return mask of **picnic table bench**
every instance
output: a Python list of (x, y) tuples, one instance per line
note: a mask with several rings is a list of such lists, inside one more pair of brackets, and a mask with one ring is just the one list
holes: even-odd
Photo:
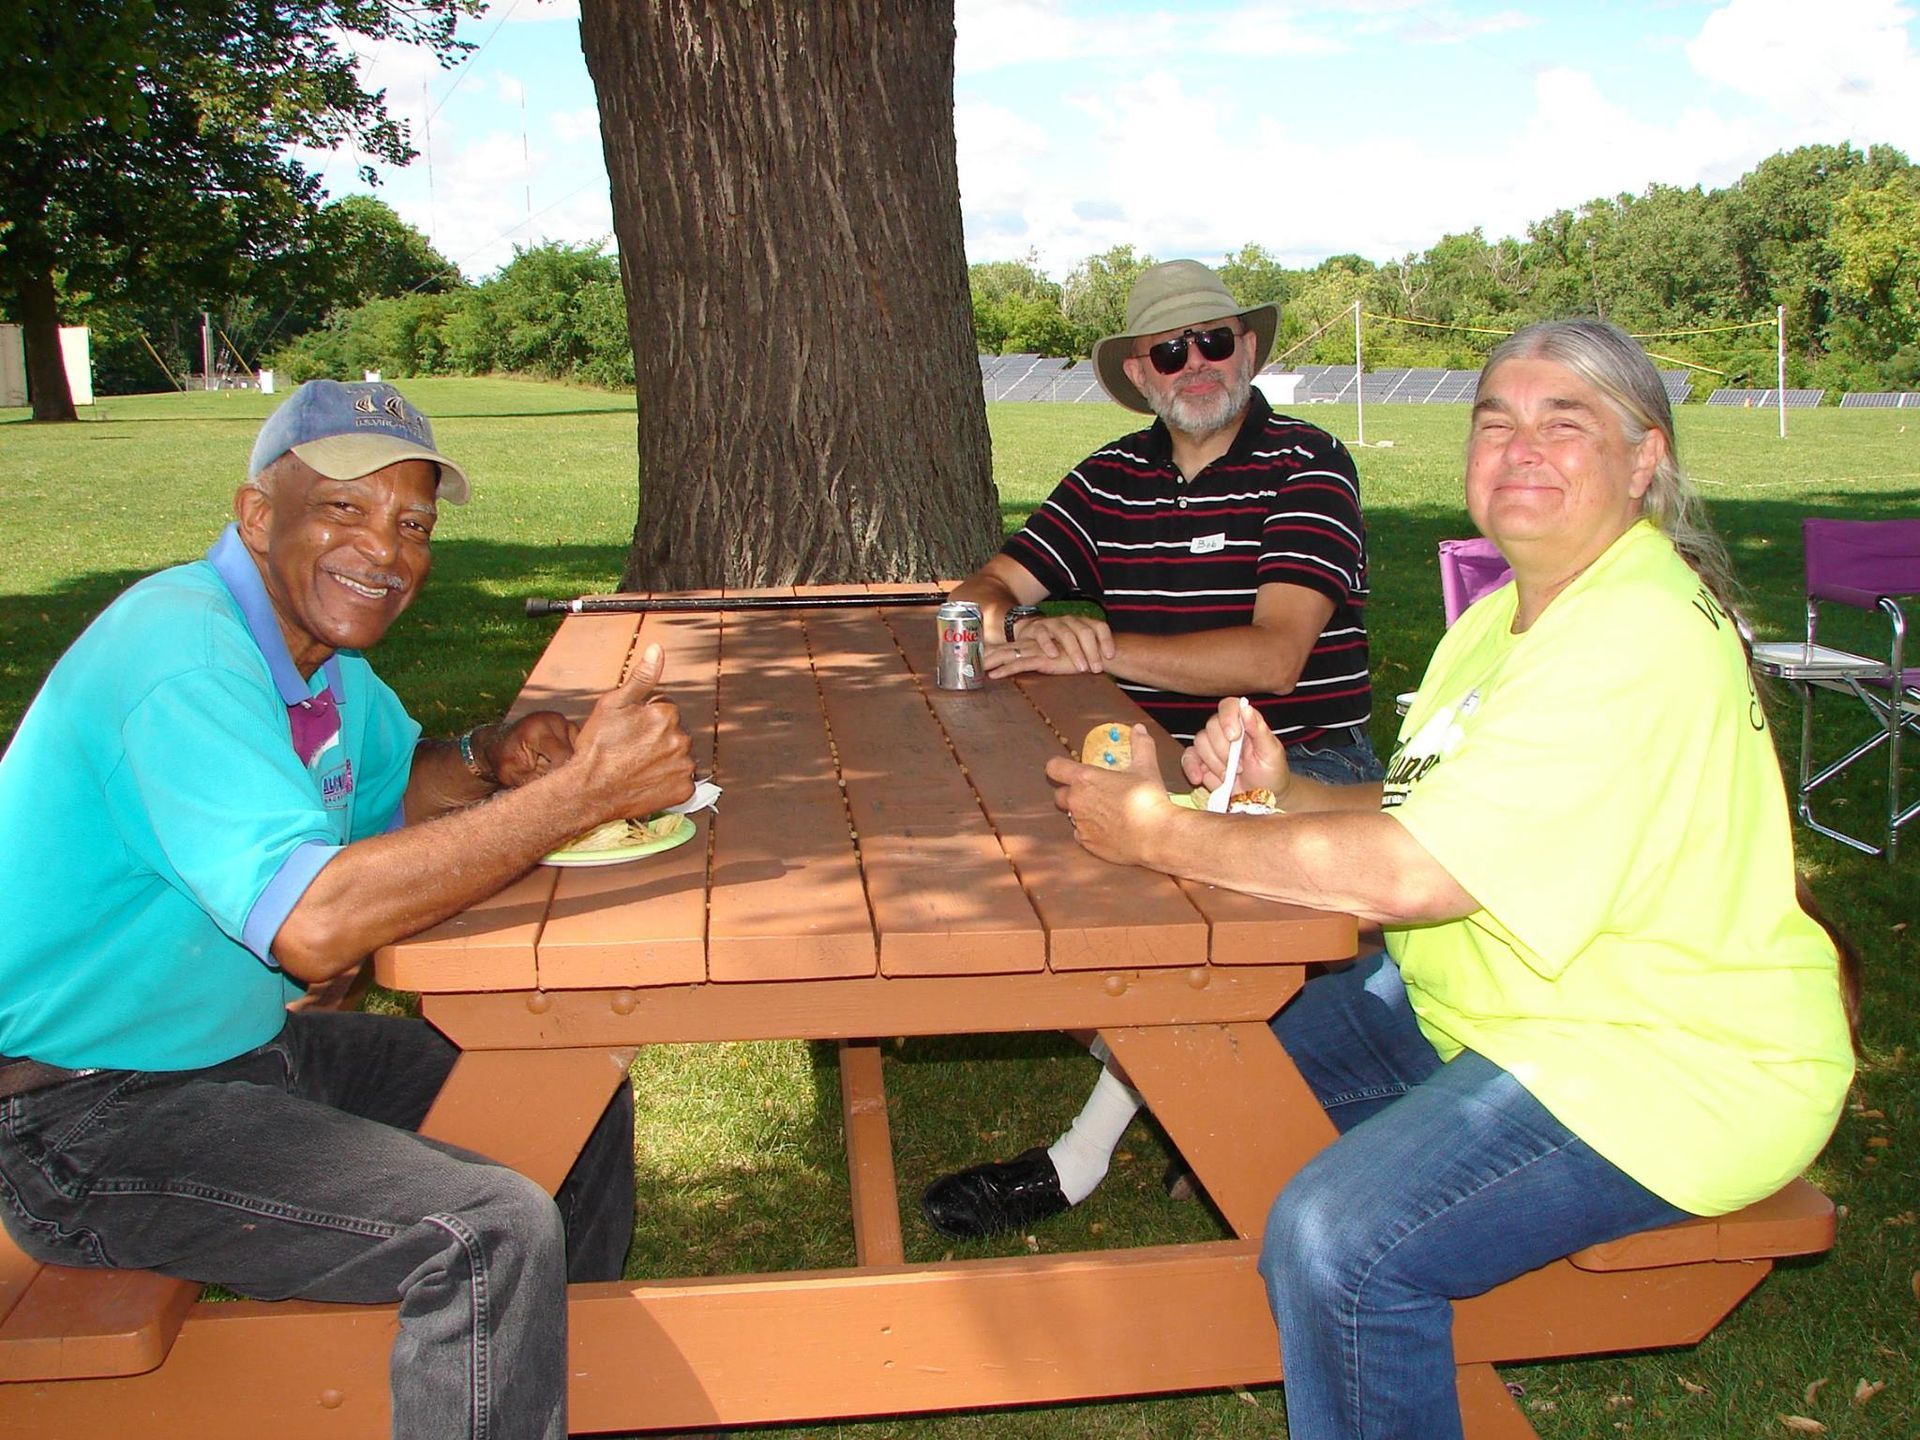
[[(1104, 676), (1039, 677), (962, 693), (932, 687), (932, 619), (871, 589), (872, 607), (785, 613), (574, 617), (562, 624), (515, 706), (583, 714), (647, 640), (667, 647), (669, 688), (726, 794), (689, 843), (628, 866), (534, 873), (483, 904), (377, 957), (382, 982), (406, 990), (464, 1052), (425, 1127), (556, 1186), (640, 1044), (801, 1038), (838, 1041), (855, 1265), (835, 1270), (574, 1285), (570, 1299), (571, 1422), (580, 1432), (794, 1421), (1270, 1383), (1283, 1376), (1255, 1261), (1265, 1214), (1280, 1185), (1334, 1133), (1265, 1023), (1302, 985), (1306, 965), (1353, 955), (1353, 919), (1271, 903), (1099, 862), (1075, 846), (1039, 769), (1097, 722), (1137, 714)], [(880, 1047), (872, 1037), (1097, 1028), (1120, 1058), (1226, 1222), (1231, 1238), (1192, 1244), (916, 1264), (906, 1263)], [(196, 1300), (193, 1287), (161, 1277), (36, 1266), (0, 1244), (0, 1432), (57, 1437), (370, 1437), (386, 1434), (394, 1307)], [(1695, 1344), (1760, 1283), (1777, 1257), (1825, 1250), (1834, 1236), (1832, 1204), (1800, 1180), (1734, 1216), (1689, 1221), (1583, 1251), (1456, 1307), (1462, 1414), (1475, 1440), (1516, 1440), (1533, 1432), (1494, 1369), (1502, 1362)]]

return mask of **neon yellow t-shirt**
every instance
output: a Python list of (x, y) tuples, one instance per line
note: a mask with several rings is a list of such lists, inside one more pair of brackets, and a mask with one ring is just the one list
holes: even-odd
[(1796, 903), (1788, 810), (1780, 770), (1734, 626), (1660, 531), (1641, 520), (1552, 602), (1526, 634), (1510, 634), (1517, 596), (1509, 585), (1471, 608), (1442, 640), (1404, 722), (1385, 786), (1385, 808), (1483, 907), (1462, 921), (1386, 931), (1422, 1029), (1446, 1060), (1468, 1047), (1508, 1070), (1563, 1123), (1640, 1184), (1692, 1214), (1723, 1214), (1774, 1192), (1813, 1160), (1836, 1124), (1853, 1068), (1831, 941)]

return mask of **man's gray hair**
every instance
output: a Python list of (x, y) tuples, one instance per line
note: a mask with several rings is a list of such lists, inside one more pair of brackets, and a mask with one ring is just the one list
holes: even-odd
[(247, 480), (245, 488), (251, 488), (270, 498), (273, 496), (276, 484), (281, 477), (302, 463), (292, 451), (287, 451), (264, 467), (258, 473)]
[(1521, 330), (1496, 345), (1484, 365), (1475, 397), (1477, 404), (1499, 364), (1511, 359), (1540, 358), (1558, 364), (1598, 390), (1622, 424), (1629, 445), (1637, 445), (1652, 431), (1660, 431), (1666, 447), (1644, 500), (1645, 513), (1667, 537), (1729, 614), (1736, 615), (1736, 588), (1728, 555), (1705, 513), (1699, 493), (1679, 463), (1672, 408), (1661, 376), (1640, 344), (1616, 326), (1595, 318), (1544, 321)]

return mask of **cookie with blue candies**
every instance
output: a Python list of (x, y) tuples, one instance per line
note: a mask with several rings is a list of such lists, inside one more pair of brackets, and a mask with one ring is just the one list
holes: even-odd
[(1130, 768), (1132, 755), (1132, 725), (1121, 722), (1105, 722), (1089, 730), (1081, 748), (1080, 758), (1082, 763), (1117, 770)]

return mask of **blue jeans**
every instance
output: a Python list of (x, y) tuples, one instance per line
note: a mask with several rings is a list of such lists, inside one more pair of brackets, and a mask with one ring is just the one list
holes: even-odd
[(1290, 771), (1329, 784), (1340, 785), (1382, 780), (1385, 769), (1373, 749), (1365, 728), (1356, 726), (1349, 729), (1331, 732), (1317, 741), (1287, 747), (1286, 756)]
[(0, 1221), (26, 1254), (47, 1263), (149, 1269), (263, 1298), (399, 1304), (400, 1329), (391, 1355), (392, 1433), (407, 1440), (559, 1440), (566, 1435), (566, 1281), (619, 1278), (633, 1226), (632, 1093), (619, 1088), (558, 1197), (482, 1156), (410, 1133), (419, 1126), (458, 1052), (425, 1023), (391, 1016), (297, 1011), (273, 1041), (214, 1068), (184, 1072), (103, 1071), (0, 1101)]
[(1309, 982), (1272, 1026), (1341, 1135), (1283, 1188), (1269, 1216), (1260, 1266), (1279, 1331), (1285, 1370), (1284, 1394), (1291, 1440), (1453, 1440), (1461, 1435), (1452, 1346), (1452, 1299), (1471, 1296), (1581, 1248), (1682, 1218), (1685, 1213), (1645, 1190), (1565, 1128), (1506, 1071), (1469, 1050), (1445, 1065), (1417, 1027), (1397, 966), (1377, 952)]

